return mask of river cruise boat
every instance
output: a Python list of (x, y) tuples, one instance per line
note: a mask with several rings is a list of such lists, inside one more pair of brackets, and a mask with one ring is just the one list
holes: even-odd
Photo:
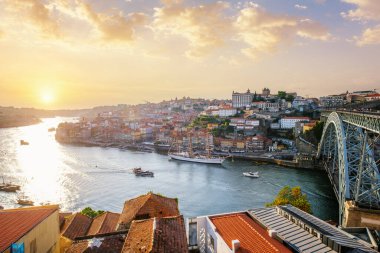
[(247, 177), (255, 178), (259, 178), (259, 173), (257, 172), (244, 172), (243, 175)]
[(135, 168), (134, 167), (133, 172), (136, 176), (143, 177), (154, 177), (154, 173), (150, 171), (145, 171), (140, 168)]
[(220, 165), (225, 161), (226, 157), (212, 156), (211, 154), (211, 150), (210, 146), (208, 142), (209, 138), (208, 137), (206, 138), (207, 142), (205, 146), (206, 146), (206, 155), (194, 154), (193, 152), (192, 143), (192, 139), (190, 135), (189, 136), (189, 140), (188, 151), (181, 151), (180, 149), (180, 145), (178, 145), (178, 149), (177, 152), (171, 152), (171, 150), (170, 149), (168, 153), (169, 159), (181, 161), (198, 163), (209, 164), (218, 164)]

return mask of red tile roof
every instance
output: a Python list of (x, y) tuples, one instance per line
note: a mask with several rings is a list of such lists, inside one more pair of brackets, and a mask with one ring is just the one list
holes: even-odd
[(139, 252), (160, 253), (187, 253), (188, 251), (184, 220), (182, 216), (174, 216), (176, 217), (154, 218), (146, 220), (133, 221), (123, 247), (122, 253), (135, 253)]
[[(12, 243), (16, 242), (22, 237), (29, 232), (40, 223), (51, 215), (58, 210), (58, 206), (53, 205), (51, 206), (33, 207), (16, 209), (0, 210), (0, 253), (9, 247), (10, 247)], [(57, 226), (59, 226), (58, 219), (57, 221)]]
[(109, 212), (106, 212), (94, 218), (90, 227), (87, 233), (87, 235), (91, 235), (108, 233), (116, 231), (117, 223), (119, 219), (120, 215), (121, 214)]
[(159, 253), (163, 252), (168, 253), (188, 253), (188, 248), (187, 239), (183, 216), (160, 218), (156, 218), (156, 228), (154, 232), (154, 236), (153, 247), (152, 252)]
[(128, 253), (147, 252), (151, 252), (152, 248), (153, 238), (153, 227), (154, 219), (150, 219), (146, 220), (133, 221), (132, 223), (126, 239), (121, 253)]
[(119, 226), (119, 230), (127, 228), (132, 221), (133, 220), (146, 219), (150, 218), (157, 217), (178, 216), (180, 214), (178, 208), (177, 199), (169, 198), (152, 193), (148, 193), (148, 194), (140, 196), (136, 198), (129, 200), (125, 202), (123, 210), (118, 222)]
[[(125, 234), (117, 234), (115, 235), (107, 235), (99, 237), (77, 241), (76, 241), (64, 252), (68, 253), (120, 253), (123, 247), (125, 239)], [(96, 242), (100, 243), (100, 245), (96, 245)]]
[(259, 253), (263, 252), (270, 253), (274, 252), (287, 253), (291, 251), (278, 241), (275, 239), (269, 236), (267, 231), (260, 226), (252, 219), (245, 213), (240, 213), (236, 214), (229, 214), (220, 216), (210, 217), (210, 219), (217, 229), (216, 232), (220, 234), (220, 235), (228, 246), (232, 249), (232, 240), (239, 240), (240, 244), (240, 249), (236, 252), (243, 253)]
[(90, 227), (92, 220), (91, 218), (80, 213), (77, 213), (70, 217), (67, 223), (62, 230), (62, 236), (63, 236), (72, 240), (73, 240), (77, 237), (85, 236), (87, 233)]

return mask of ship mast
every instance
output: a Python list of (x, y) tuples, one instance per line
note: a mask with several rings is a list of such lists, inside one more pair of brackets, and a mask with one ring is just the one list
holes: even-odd
[(189, 132), (188, 139), (189, 139), (188, 150), (189, 157), (193, 157), (193, 152), (192, 143), (192, 139), (191, 132)]

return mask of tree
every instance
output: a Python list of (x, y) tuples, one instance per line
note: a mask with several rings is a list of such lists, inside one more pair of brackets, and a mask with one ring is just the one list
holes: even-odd
[(295, 99), (293, 95), (286, 95), (285, 101), (286, 100), (288, 102), (293, 102), (294, 98)]
[(91, 218), (93, 218), (105, 212), (102, 210), (95, 211), (95, 209), (94, 211), (91, 207), (87, 207), (83, 209), (80, 213), (87, 216)]
[(267, 207), (281, 205), (285, 205), (290, 204), (306, 212), (311, 213), (312, 213), (311, 206), (311, 205), (308, 200), (306, 194), (302, 194), (301, 188), (298, 186), (292, 188), (289, 186), (285, 186), (284, 188), (280, 190), (278, 194), (272, 203), (267, 203), (266, 205)]
[(286, 97), (286, 92), (284, 91), (278, 91), (278, 97), (281, 99), (285, 99)]

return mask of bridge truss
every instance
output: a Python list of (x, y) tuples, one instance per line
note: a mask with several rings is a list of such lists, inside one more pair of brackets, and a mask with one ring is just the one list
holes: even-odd
[(379, 162), (380, 144), (380, 117), (375, 115), (342, 111), (344, 112), (324, 112), (321, 117), (327, 117), (318, 151), (318, 156), (327, 172), (329, 178), (333, 186), (334, 191), (339, 203), (339, 221), (342, 225), (345, 219), (344, 215), (345, 201), (352, 200), (357, 206), (369, 209), (380, 209), (380, 183)]

